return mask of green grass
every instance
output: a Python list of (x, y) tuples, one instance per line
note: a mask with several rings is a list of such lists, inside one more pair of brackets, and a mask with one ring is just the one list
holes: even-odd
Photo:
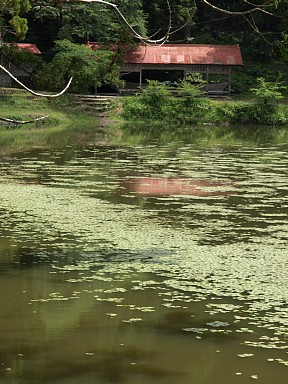
[(7, 152), (27, 149), (33, 147), (62, 147), (66, 145), (72, 144), (80, 145), (88, 141), (92, 141), (99, 132), (99, 118), (78, 108), (71, 102), (71, 98), (67, 95), (54, 99), (42, 97), (37, 97), (29, 94), (23, 90), (13, 89), (0, 89), (0, 117), (10, 118), (20, 120), (29, 120), (48, 115), (48, 118), (42, 121), (23, 125), (8, 125), (0, 121), (0, 149), (2, 153)]

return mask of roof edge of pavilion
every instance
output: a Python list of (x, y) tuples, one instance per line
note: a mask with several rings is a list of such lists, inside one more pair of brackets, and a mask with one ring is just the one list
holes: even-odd
[[(139, 44), (135, 47), (128, 47), (124, 52), (123, 63), (133, 65), (152, 65), (165, 66), (169, 65), (180, 66), (194, 65), (225, 66), (233, 67), (234, 66), (243, 66), (243, 63), (240, 46), (238, 45), (227, 45), (197, 44), (174, 44), (152, 45), (143, 45)], [(95, 50), (99, 49), (110, 46), (96, 42), (88, 42), (87, 46)], [(117, 49), (117, 46), (110, 45), (111, 50)], [(126, 46), (119, 46), (122, 48)]]

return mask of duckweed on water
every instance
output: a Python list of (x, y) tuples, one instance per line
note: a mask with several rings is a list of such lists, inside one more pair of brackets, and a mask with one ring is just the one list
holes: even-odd
[[(252, 347), (260, 354), (264, 349), (272, 353), (265, 360), (287, 366), (287, 362), (282, 353), (287, 353), (288, 303), (287, 272), (288, 263), (287, 238), (287, 211), (286, 194), (288, 187), (286, 168), (288, 158), (286, 150), (242, 148), (227, 149), (215, 148), (208, 154), (187, 145), (158, 162), (159, 156), (165, 157), (167, 149), (137, 147), (132, 155), (128, 150), (90, 148), (85, 154), (79, 152), (76, 159), (61, 160), (61, 153), (56, 153), (53, 160), (47, 160), (48, 153), (41, 153), (42, 157), (19, 159), (17, 164), (7, 161), (0, 166), (0, 226), (5, 229), (5, 238), (15, 245), (34, 243), (35, 254), (51, 261), (50, 278), (57, 285), (61, 281), (63, 290), (55, 288), (30, 298), (29, 302), (35, 314), (43, 311), (43, 320), (47, 326), (47, 332), (61, 333), (61, 322), (51, 320), (50, 311), (68, 327), (73, 328), (73, 321), (68, 312), (78, 306), (82, 314), (83, 296), (109, 323), (108, 328), (117, 323), (123, 333), (127, 328), (131, 332), (138, 327), (162, 332), (172, 338), (177, 334), (200, 343), (211, 339), (234, 340), (238, 348), (235, 352), (235, 358), (253, 357)], [(187, 194), (179, 194), (179, 189), (170, 195), (144, 195), (128, 188), (132, 176), (135, 187), (135, 179), (162, 185), (158, 179), (173, 180), (173, 188), (185, 178), (196, 187)], [(88, 347), (85, 354), (93, 358), (98, 354)], [(252, 379), (259, 378), (252, 370), (248, 377)], [(217, 185), (207, 187), (207, 180), (212, 181)], [(61, 313), (56, 311), (61, 302)], [(63, 316), (62, 307), (67, 313)]]

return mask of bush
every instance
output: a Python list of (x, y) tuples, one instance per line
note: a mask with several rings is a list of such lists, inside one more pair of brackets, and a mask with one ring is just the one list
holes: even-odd
[(212, 111), (212, 106), (211, 101), (203, 96), (203, 92), (201, 83), (199, 86), (191, 84), (188, 82), (182, 82), (178, 91), (179, 98), (177, 98), (177, 105), (178, 119), (183, 120), (181, 121), (198, 122), (207, 121)]
[(252, 124), (265, 125), (286, 124), (288, 121), (288, 111), (286, 107), (280, 107), (276, 104), (266, 104), (243, 102), (238, 102), (236, 103), (225, 103), (217, 105), (216, 110), (217, 121), (228, 122), (232, 124)]
[(265, 64), (245, 63), (244, 67), (233, 69), (231, 77), (232, 91), (233, 94), (244, 94), (249, 93), (252, 87), (256, 87), (258, 82), (257, 79), (263, 77), (268, 81), (274, 83), (278, 81), (281, 76), (286, 80), (288, 73), (286, 64), (282, 64), (274, 63), (269, 65)]
[(259, 124), (266, 125), (283, 124), (287, 123), (287, 108), (280, 108), (278, 102), (282, 97), (282, 92), (285, 88), (281, 82), (271, 82), (261, 77), (257, 79), (256, 87), (250, 88), (250, 91), (253, 95), (256, 101), (252, 102), (224, 103), (217, 106), (217, 118), (235, 124), (237, 123), (242, 124)]
[(274, 123), (277, 119), (277, 106), (272, 104), (264, 105), (259, 104), (255, 103), (237, 103), (234, 108), (234, 117), (232, 120), (233, 123), (268, 124)]
[(281, 106), (276, 102), (282, 97), (281, 91), (283, 85), (274, 83), (258, 78), (258, 88), (252, 88), (251, 91), (255, 97), (255, 102), (212, 102), (210, 99), (202, 97), (201, 89), (186, 83), (181, 83), (178, 89), (178, 97), (172, 96), (166, 88), (164, 84), (154, 81), (149, 82), (148, 87), (137, 97), (132, 97), (126, 100), (124, 107), (124, 116), (128, 121), (139, 120), (145, 120), (167, 122), (171, 124), (177, 125), (185, 123), (193, 123), (216, 122), (236, 124), (250, 124), (265, 125), (286, 124), (288, 121), (288, 108)]
[(285, 87), (282, 82), (277, 81), (273, 82), (269, 81), (262, 77), (258, 77), (260, 78), (257, 78), (257, 83), (256, 88), (251, 88), (250, 91), (256, 98), (258, 102), (259, 103), (267, 105), (268, 104), (274, 104), (278, 102), (278, 100), (282, 99), (283, 97), (282, 92), (285, 88)]
[(167, 89), (165, 84), (161, 83), (157, 81), (149, 81), (147, 88), (143, 89), (142, 93), (135, 97), (127, 98), (124, 104), (124, 111), (123, 116), (128, 120), (152, 120), (156, 121), (173, 119), (173, 110), (172, 106), (173, 102), (171, 95)]
[(176, 124), (187, 122), (199, 122), (207, 119), (212, 110), (210, 101), (206, 98), (201, 97), (201, 90), (195, 86), (184, 82), (179, 84), (179, 88), (177, 88), (178, 97), (173, 96), (168, 90), (166, 85), (157, 81), (149, 81), (148, 86), (141, 94), (136, 97), (127, 98), (124, 104), (124, 111), (123, 116), (128, 120), (134, 120), (139, 119), (145, 120), (164, 121)]

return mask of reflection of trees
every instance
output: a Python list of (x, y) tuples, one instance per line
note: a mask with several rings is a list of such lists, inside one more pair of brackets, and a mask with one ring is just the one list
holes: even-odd
[[(41, 263), (41, 258), (37, 252), (37, 248), (29, 247), (29, 245), (15, 245), (14, 242), (5, 237), (0, 237), (1, 261), (1, 267), (7, 270), (15, 269), (19, 269), (19, 267), (33, 267), (37, 264)], [(5, 230), (6, 234), (10, 236), (9, 231)], [(3, 228), (0, 233), (3, 236)]]
[[(143, 377), (147, 380), (176, 380), (187, 377), (188, 384), (194, 362), (185, 358), (193, 353), (195, 347), (188, 336), (183, 341), (183, 334), (177, 340), (173, 332), (164, 333), (160, 331), (170, 317), (171, 310), (162, 307), (158, 292), (153, 293), (148, 289), (137, 291), (131, 289), (131, 279), (127, 277), (127, 271), (123, 280), (111, 273), (85, 272), (85, 276), (76, 283), (68, 283), (66, 278), (79, 277), (80, 264), (79, 271), (74, 263), (66, 266), (66, 273), (59, 272), (50, 275), (50, 266), (23, 270), (18, 274), (9, 275), (0, 281), (1, 290), (7, 291), (7, 295), (0, 298), (1, 309), (0, 324), (0, 356), (4, 366), (4, 375), (22, 380), (55, 380), (90, 377), (109, 380), (115, 382), (124, 382), (127, 377)], [(203, 356), (197, 357), (194, 364), (202, 367), (202, 377), (209, 375), (214, 363), (213, 357), (207, 362), (207, 353), (211, 354), (214, 349), (213, 344), (202, 346)], [(157, 312), (146, 314), (131, 310), (135, 306), (154, 306)], [(145, 317), (143, 323), (127, 324), (121, 320), (138, 316)], [(181, 316), (174, 317), (174, 325), (180, 333), (184, 323)], [(115, 302), (105, 301), (111, 297), (124, 297), (123, 306), (117, 306)], [(136, 276), (144, 284), (152, 278), (151, 274), (141, 273)], [(117, 313), (115, 317), (107, 316), (107, 313)], [(200, 377), (198, 383), (205, 383), (204, 379)], [(117, 292), (117, 288), (124, 289), (124, 292)]]

